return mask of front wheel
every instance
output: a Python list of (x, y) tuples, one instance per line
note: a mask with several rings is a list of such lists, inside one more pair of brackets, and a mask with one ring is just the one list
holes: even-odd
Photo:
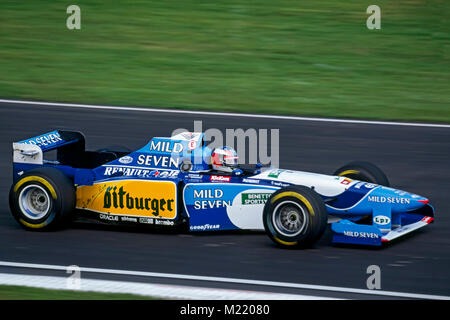
[(28, 230), (47, 230), (57, 228), (62, 226), (68, 221), (75, 206), (75, 190), (73, 184), (67, 176), (57, 169), (53, 168), (41, 168), (28, 171), (11, 187), (9, 197), (9, 203), (12, 214), (22, 227)]
[(279, 190), (272, 194), (264, 206), (263, 221), (265, 230), (268, 235), (278, 246), (288, 248), (300, 248), (308, 247), (315, 243), (321, 237), (325, 230), (327, 223), (327, 211), (324, 203), (321, 197), (313, 190), (304, 186), (290, 186)]
[(389, 180), (382, 170), (375, 165), (369, 162), (363, 161), (354, 161), (336, 170), (334, 173), (335, 176), (344, 176), (353, 179), (385, 186), (390, 186)]

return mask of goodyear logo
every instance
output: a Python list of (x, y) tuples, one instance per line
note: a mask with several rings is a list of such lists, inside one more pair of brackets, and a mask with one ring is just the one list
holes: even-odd
[(243, 193), (242, 196), (242, 205), (250, 205), (255, 204), (253, 205), (261, 204), (265, 204), (268, 199), (269, 199), (272, 193)]
[(163, 181), (130, 180), (126, 181), (114, 181), (86, 186), (77, 187), (77, 208), (90, 210), (98, 212), (120, 215), (174, 219), (176, 216), (176, 187), (174, 183)]

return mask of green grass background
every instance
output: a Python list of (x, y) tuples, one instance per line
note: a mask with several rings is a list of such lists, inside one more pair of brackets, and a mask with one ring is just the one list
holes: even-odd
[(144, 296), (128, 294), (101, 293), (99, 292), (89, 292), (65, 290), (54, 290), (38, 288), (19, 286), (0, 285), (0, 300), (154, 300), (154, 298)]
[[(87, 103), (263, 113), (290, 114), (335, 117), (450, 122), (450, 65), (449, 60), (450, 38), (450, 1), (439, 0), (359, 1), (314, 0), (248, 1), (239, 0), (215, 1), (188, 0), (140, 1), (57, 0), (19, 1), (1, 0), (0, 5), (0, 97), (8, 98)], [(66, 7), (75, 3), (81, 7), (81, 30), (67, 30), (66, 25)], [(381, 30), (367, 30), (366, 25), (366, 7), (374, 3), (381, 7)]]

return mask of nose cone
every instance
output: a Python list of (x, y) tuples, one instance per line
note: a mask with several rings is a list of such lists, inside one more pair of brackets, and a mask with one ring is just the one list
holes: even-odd
[(428, 204), (430, 201), (429, 199), (419, 195), (409, 193), (408, 195), (409, 195), (411, 199), (411, 203), (415, 208), (415, 209), (423, 207), (423, 206)]
[(393, 212), (405, 212), (415, 210), (420, 208), (424, 206), (429, 203), (429, 199), (424, 197), (401, 190), (385, 187), (380, 187), (371, 194), (367, 199), (371, 202), (390, 205)]

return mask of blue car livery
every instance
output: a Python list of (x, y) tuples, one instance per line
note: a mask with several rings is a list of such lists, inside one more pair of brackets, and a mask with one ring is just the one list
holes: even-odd
[(317, 242), (325, 231), (327, 223), (331, 223), (332, 242), (379, 246), (433, 222), (434, 211), (427, 198), (391, 187), (380, 169), (369, 163), (355, 162), (330, 175), (274, 168), (264, 168), (258, 164), (251, 168), (237, 168), (229, 173), (213, 171), (208, 160), (213, 151), (204, 144), (204, 134), (200, 132), (185, 132), (169, 137), (154, 137), (141, 149), (135, 151), (107, 149), (95, 151), (85, 151), (85, 137), (80, 132), (57, 130), (39, 136), (13, 143), (13, 182), (10, 193), (11, 212), (21, 226), (28, 230), (43, 230), (59, 227), (77, 215), (95, 218), (107, 223), (132, 224), (159, 226), (184, 226), (191, 232), (228, 230), (263, 230), (278, 245), (284, 247), (305, 247)]

